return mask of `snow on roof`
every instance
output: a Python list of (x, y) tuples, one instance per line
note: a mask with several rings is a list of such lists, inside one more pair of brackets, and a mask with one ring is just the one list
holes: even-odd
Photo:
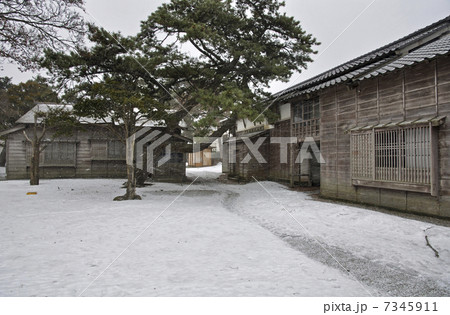
[(7, 130), (5, 130), (1, 132), (0, 131), (0, 136), (4, 136), (14, 132), (19, 131), (25, 129), (25, 126), (23, 125), (19, 125), (17, 126), (16, 126)]
[[(34, 119), (36, 113), (41, 112), (46, 113), (53, 109), (63, 109), (69, 111), (73, 111), (73, 105), (58, 104), (52, 103), (38, 103), (30, 110), (21, 117), (15, 122), (18, 124), (34, 124), (35, 120)], [(83, 124), (98, 124), (109, 123), (112, 121), (107, 118), (105, 120), (101, 119), (97, 119), (86, 117), (81, 117), (79, 121)], [(156, 121), (152, 121), (142, 118), (138, 120), (137, 125), (141, 126), (152, 127), (163, 127), (164, 125)]]
[(49, 112), (50, 110), (57, 109), (67, 109), (65, 110), (70, 111), (74, 110), (72, 105), (68, 105), (51, 103), (38, 103), (30, 110), (21, 117), (15, 122), (18, 124), (30, 124), (35, 122), (34, 118), (36, 113), (41, 112)]

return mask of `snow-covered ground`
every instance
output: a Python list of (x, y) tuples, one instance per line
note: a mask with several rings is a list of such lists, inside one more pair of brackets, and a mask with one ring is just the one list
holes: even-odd
[[(176, 184), (160, 183), (138, 189), (143, 201), (113, 202), (112, 198), (123, 193), (122, 180), (42, 180), (41, 185), (32, 188), (26, 181), (0, 181), (0, 233), (2, 248), (0, 252), (0, 296), (149, 296), (353, 296), (376, 295), (447, 295), (450, 291), (450, 228), (402, 218), (359, 208), (315, 201), (306, 193), (292, 191), (279, 184), (269, 182), (251, 183), (244, 185), (219, 183), (216, 179), (222, 170), (218, 167), (188, 168), (188, 175), (195, 183)], [(439, 254), (439, 259), (426, 244), (425, 234)]]

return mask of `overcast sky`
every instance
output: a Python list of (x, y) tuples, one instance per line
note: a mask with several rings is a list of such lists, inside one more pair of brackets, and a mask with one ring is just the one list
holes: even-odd
[[(294, 74), (289, 83), (276, 82), (272, 84), (271, 91), (276, 92), (300, 82), (365, 53), (384, 45), (443, 18), (450, 15), (450, 1), (445, 0), (286, 0), (285, 12), (300, 21), (304, 30), (314, 35), (321, 43), (317, 48), (318, 52), (313, 63), (308, 65), (308, 69), (299, 74)], [(85, 0), (89, 19), (97, 24), (111, 31), (120, 31), (126, 35), (134, 35), (139, 31), (140, 23), (144, 19), (162, 3), (169, 1), (159, 0)], [(4, 65), (0, 75), (13, 77), (13, 83), (29, 80), (33, 74), (27, 73), (21, 73), (12, 65)]]

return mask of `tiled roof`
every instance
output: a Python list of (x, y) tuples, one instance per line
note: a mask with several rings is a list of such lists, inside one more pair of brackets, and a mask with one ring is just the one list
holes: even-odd
[(376, 75), (385, 73), (400, 68), (424, 61), (426, 59), (431, 59), (439, 55), (443, 55), (447, 54), (450, 50), (450, 35), (446, 35), (441, 38), (417, 49), (396, 60), (395, 60), (384, 66), (364, 76), (364, 78), (369, 78)]
[(381, 74), (420, 62), (426, 59), (431, 59), (439, 55), (449, 54), (450, 50), (450, 16), (389, 44), (338, 66), (314, 77), (275, 94), (274, 97), (281, 99), (287, 99), (302, 94), (319, 90), (339, 83), (366, 79)]

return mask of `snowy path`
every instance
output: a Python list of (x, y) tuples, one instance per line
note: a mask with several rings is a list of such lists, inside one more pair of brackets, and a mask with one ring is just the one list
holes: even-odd
[[(311, 199), (307, 194), (287, 190), (274, 183), (262, 182), (263, 187), (273, 193), (277, 201), (268, 195), (250, 200), (247, 196), (256, 195), (262, 189), (258, 184), (246, 184), (246, 195), (240, 195), (234, 203), (234, 211), (265, 228), (296, 249), (313, 259), (340, 270), (344, 268), (366, 285), (379, 291), (382, 295), (395, 296), (450, 296), (450, 228), (402, 218), (359, 208), (319, 202)], [(433, 245), (439, 252), (439, 258), (435, 257), (434, 252), (426, 246), (425, 235), (429, 237)]]
[[(144, 201), (112, 202), (112, 198), (122, 193), (119, 180), (44, 180), (39, 187), (30, 187), (25, 180), (0, 182), (1, 215), (0, 228), (1, 245), (0, 258), (0, 296), (77, 296), (85, 290), (84, 296), (362, 296), (370, 294), (351, 276), (356, 276), (373, 295), (448, 295), (450, 288), (450, 228), (409, 220), (357, 208), (314, 201), (307, 194), (291, 191), (278, 184), (266, 182), (260, 183), (279, 200), (277, 204), (259, 184), (235, 185), (216, 182), (218, 167), (188, 170), (191, 177), (202, 176), (177, 199), (188, 185), (158, 183), (138, 190)], [(434, 246), (441, 256), (437, 259), (431, 250), (423, 244), (425, 232)], [(341, 262), (351, 273), (344, 272), (315, 239)], [(107, 266), (146, 228), (145, 232), (106, 270)], [(306, 228), (308, 233), (284, 210), (283, 206)], [(37, 195), (25, 195), (30, 191), (36, 191)]]
[[(386, 296), (450, 296), (450, 228), (350, 206), (321, 202), (312, 199), (308, 194), (292, 191), (279, 184), (271, 182), (262, 182), (243, 185), (223, 185), (218, 189), (228, 192), (231, 197), (226, 203), (228, 209), (265, 228), (297, 250), (317, 261), (342, 271), (344, 268), (371, 290)], [(193, 175), (200, 175), (208, 180), (210, 185), (214, 185), (214, 168), (193, 169)], [(425, 234), (439, 254), (439, 258), (435, 257), (434, 252), (426, 245)]]

